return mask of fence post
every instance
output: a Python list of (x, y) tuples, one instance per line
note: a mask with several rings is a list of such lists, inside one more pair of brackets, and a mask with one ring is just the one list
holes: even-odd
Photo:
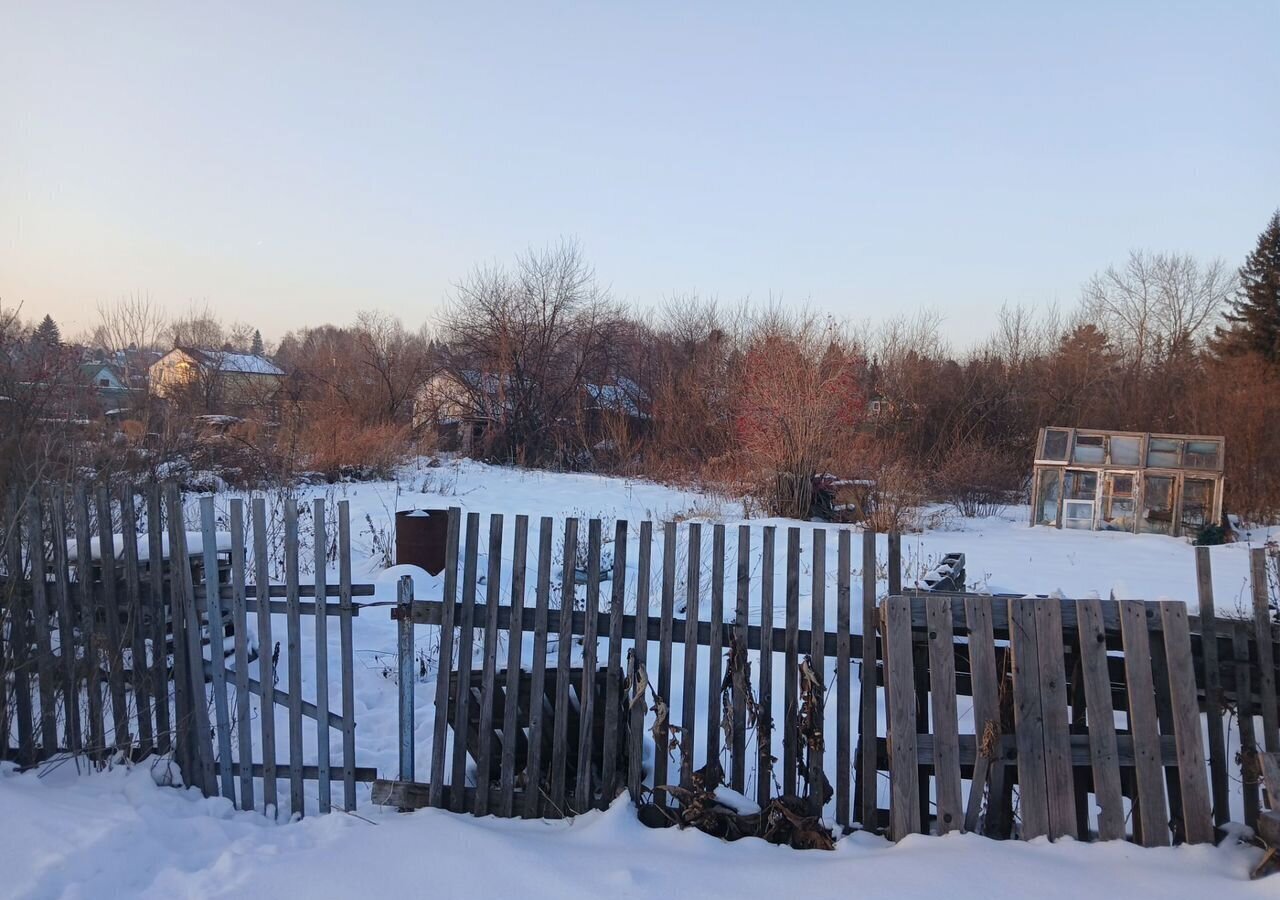
[(397, 593), (399, 684), (399, 780), (409, 782), (415, 781), (414, 744), (414, 642), (412, 610), (413, 594), (413, 580), (406, 574), (399, 579)]

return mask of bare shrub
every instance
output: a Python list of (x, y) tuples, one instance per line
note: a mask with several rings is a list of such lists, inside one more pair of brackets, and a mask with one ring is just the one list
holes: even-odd
[(996, 515), (1002, 507), (1017, 496), (1024, 480), (1024, 470), (1016, 458), (1006, 451), (975, 441), (956, 445), (940, 454), (930, 476), (930, 482), (935, 495), (949, 504), (963, 517), (988, 517)]

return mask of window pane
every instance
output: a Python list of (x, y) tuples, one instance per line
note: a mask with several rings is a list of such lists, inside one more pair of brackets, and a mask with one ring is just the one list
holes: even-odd
[(1136, 505), (1134, 497), (1134, 477), (1130, 475), (1118, 475), (1108, 475), (1104, 483), (1104, 494), (1103, 509), (1100, 518), (1100, 528), (1104, 530), (1123, 531), (1133, 531), (1136, 518)]
[(1147, 465), (1155, 467), (1179, 467), (1181, 462), (1182, 441), (1174, 439), (1152, 437), (1149, 442), (1148, 448)]
[(1105, 460), (1105, 435), (1086, 435), (1076, 434), (1075, 443), (1072, 461), (1078, 463), (1104, 464)]
[(1092, 501), (1096, 498), (1097, 482), (1097, 474), (1093, 472), (1070, 471), (1066, 472), (1066, 485), (1065, 498), (1072, 500), (1083, 500)]
[(1110, 441), (1110, 451), (1111, 463), (1115, 465), (1137, 466), (1141, 465), (1141, 439), (1137, 437), (1123, 436), (1113, 436)]
[(1040, 472), (1038, 485), (1039, 509), (1036, 524), (1057, 525), (1058, 505), (1061, 489), (1061, 471), (1057, 469), (1047, 469)]
[(1185, 467), (1201, 469), (1218, 469), (1220, 464), (1220, 444), (1216, 441), (1188, 441), (1186, 445), (1184, 463)]
[(1068, 452), (1068, 431), (1059, 429), (1046, 429), (1044, 441), (1043, 454), (1041, 458), (1049, 460), (1066, 461)]
[(1173, 521), (1173, 478), (1166, 476), (1149, 476), (1144, 480), (1143, 493), (1143, 508), (1140, 526), (1143, 533), (1171, 534)]
[(1206, 480), (1189, 478), (1184, 481), (1181, 525), (1184, 533), (1189, 536), (1197, 534), (1211, 520), (1213, 499), (1213, 482)]

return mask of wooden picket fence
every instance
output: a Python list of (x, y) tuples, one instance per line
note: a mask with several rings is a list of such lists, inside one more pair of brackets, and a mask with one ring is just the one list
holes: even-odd
[[(337, 585), (326, 584), (329, 542), (322, 499), (313, 503), (314, 584), (299, 583), (298, 504), (283, 504), (285, 584), (272, 584), (268, 574), (268, 525), (264, 498), (251, 501), (251, 533), (243, 499), (230, 500), (223, 531), (211, 496), (200, 500), (199, 547), (190, 547), (182, 498), (176, 484), (35, 487), (10, 493), (6, 509), (0, 589), (4, 618), (0, 714), (0, 752), (27, 768), (64, 758), (103, 766), (112, 760), (171, 755), (188, 783), (232, 800), (240, 808), (302, 815), (307, 807), (303, 784), (315, 781), (315, 808), (324, 813), (332, 807), (331, 782), (341, 782), (343, 808), (355, 809), (357, 781), (373, 781), (374, 769), (356, 767), (351, 622), (360, 611), (352, 598), (373, 594), (372, 586), (351, 584), (350, 530), (346, 500), (338, 504)], [(303, 697), (302, 617), (312, 618), (315, 640), (315, 699)], [(335, 616), (339, 628), (340, 712), (331, 709), (327, 622)], [(285, 616), (285, 684), (280, 688), (271, 615)], [(304, 717), (313, 720), (317, 750), (303, 757)], [(287, 735), (276, 736), (276, 705), (287, 710)], [(338, 733), (339, 763), (332, 762), (330, 732)], [(287, 803), (278, 796), (278, 779), (288, 781)]]

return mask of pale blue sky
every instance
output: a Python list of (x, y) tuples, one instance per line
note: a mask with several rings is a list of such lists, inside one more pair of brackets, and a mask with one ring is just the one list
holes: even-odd
[(416, 327), (472, 265), (574, 235), (617, 296), (646, 305), (692, 289), (728, 301), (781, 295), (857, 320), (930, 306), (940, 309), (962, 342), (987, 331), (1001, 302), (1072, 304), (1085, 277), (1138, 247), (1240, 261), (1280, 200), (1280, 2), (935, 4), (627, 3), (571, 4), (69, 3), (0, 1), (0, 300), (75, 327), (91, 324), (94, 303), (140, 290), (178, 310), (197, 298), (276, 337), (293, 326), (348, 321), (359, 308), (389, 309)]

